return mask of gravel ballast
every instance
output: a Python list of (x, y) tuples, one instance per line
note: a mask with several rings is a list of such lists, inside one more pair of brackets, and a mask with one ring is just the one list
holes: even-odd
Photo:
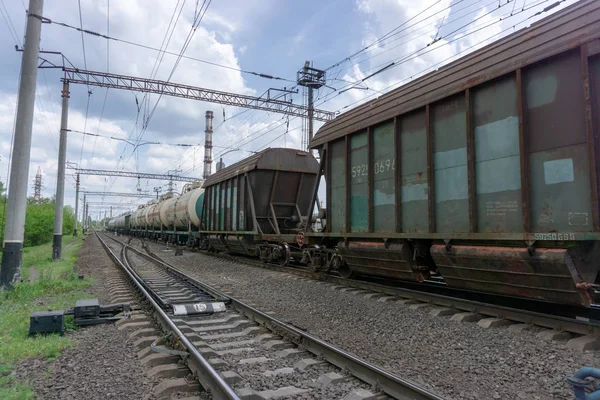
[[(53, 362), (37, 359), (27, 360), (19, 364), (16, 371), (18, 379), (26, 381), (35, 391), (37, 398), (51, 399), (154, 399), (153, 388), (158, 382), (146, 376), (144, 370), (136, 356), (137, 350), (125, 331), (119, 331), (114, 324), (106, 324), (77, 329), (69, 334), (74, 342), (73, 346), (65, 350)], [(117, 272), (95, 235), (90, 234), (79, 252), (77, 263), (77, 273), (94, 278), (94, 285), (85, 290), (90, 293), (90, 298), (98, 298), (102, 304), (108, 304), (110, 300), (105, 279)]]
[(450, 317), (435, 317), (428, 314), (429, 306), (416, 310), (395, 302), (381, 302), (358, 295), (337, 290), (328, 285), (312, 280), (299, 279), (293, 275), (247, 265), (201, 253), (184, 251), (183, 256), (174, 256), (173, 250), (165, 251), (165, 245), (150, 243), (156, 254), (202, 281), (232, 292), (232, 296), (253, 304), (262, 311), (271, 311), (278, 319), (291, 323), (328, 342), (360, 357), (399, 376), (413, 381), (445, 397), (456, 399), (573, 399), (573, 392), (565, 379), (583, 366), (598, 366), (600, 359), (599, 353), (566, 349), (566, 341), (545, 341), (536, 337), (536, 331), (512, 332), (504, 328), (484, 329), (472, 323), (450, 321)]

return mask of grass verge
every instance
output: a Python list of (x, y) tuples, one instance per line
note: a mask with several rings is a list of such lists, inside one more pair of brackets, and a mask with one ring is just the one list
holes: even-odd
[[(0, 290), (0, 399), (30, 399), (34, 397), (33, 391), (25, 384), (16, 380), (12, 372), (19, 361), (33, 357), (54, 358), (62, 350), (72, 343), (68, 336), (51, 335), (35, 337), (28, 337), (29, 317), (32, 312), (50, 309), (65, 309), (72, 308), (76, 300), (90, 297), (82, 290), (93, 283), (90, 279), (79, 280), (77, 275), (73, 270), (77, 254), (83, 243), (82, 237), (64, 236), (62, 260), (53, 262), (51, 258), (52, 252), (52, 243), (24, 249), (22, 270), (23, 282), (17, 285), (11, 290)], [(72, 321), (67, 319), (67, 329), (73, 329)]]

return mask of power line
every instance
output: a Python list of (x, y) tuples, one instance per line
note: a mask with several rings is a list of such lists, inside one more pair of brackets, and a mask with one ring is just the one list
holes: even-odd
[[(159, 52), (163, 52), (166, 54), (180, 57), (179, 53), (164, 50), (151, 46), (138, 43), (124, 39), (117, 38), (99, 33), (86, 29), (79, 28), (63, 22), (59, 22), (42, 16), (34, 16), (41, 19), (45, 23), (57, 25), (76, 30), (86, 34), (103, 38), (109, 40), (120, 42), (145, 49)], [(270, 74), (263, 73), (246, 70), (209, 61), (190, 56), (181, 55), (181, 58), (190, 60), (226, 69), (256, 76), (262, 78), (274, 80), (280, 80), (290, 82), (296, 82), (290, 79), (274, 76)]]
[[(437, 38), (425, 46), (390, 63), (381, 68), (381, 65), (374, 68), (380, 68), (380, 69), (370, 74), (354, 84), (355, 85), (361, 83), (368, 79), (385, 71), (396, 67), (423, 55), (430, 53), (465, 37), (473, 34), (500, 22), (524, 12), (539, 4), (542, 4), (551, 0), (543, 0), (528, 8), (520, 11), (511, 15), (507, 14), (492, 22), (478, 25), (478, 29), (474, 29), (461, 36), (454, 37), (453, 39), (445, 42), (438, 46), (431, 46), (443, 39), (467, 27), (476, 21), (499, 9), (497, 8), (487, 13), (480, 16), (474, 20), (447, 34), (443, 37)], [(348, 85), (337, 91), (337, 96), (352, 88), (352, 85)], [(326, 97), (319, 105), (331, 100), (333, 97), (327, 98), (328, 94)], [(346, 108), (351, 105), (355, 104), (357, 102), (354, 102), (342, 108), (339, 111)], [(369, 98), (375, 96), (372, 94), (364, 98)], [(562, 0), (554, 4), (558, 4), (567, 0)], [(499, 7), (503, 8), (507, 3)], [(464, 50), (457, 54), (464, 53)], [(470, 49), (475, 46), (472, 46), (467, 49)]]
[(13, 24), (7, 9), (5, 5), (3, 0), (0, 0), (0, 5), (3, 7), (0, 7), (0, 12), (2, 15), (6, 23), (6, 25), (14, 41), (22, 48), (20, 39), (19, 41), (19, 36)]
[[(379, 43), (383, 41), (387, 38), (393, 36), (396, 31), (414, 19), (438, 4), (442, 1), (438, 0), (438, 1), (421, 11), (389, 32), (385, 34), (368, 45), (356, 52), (325, 69), (327, 71), (338, 66), (347, 61), (349, 61), (356, 56), (369, 49)], [(452, 7), (450, 6), (445, 8), (449, 10)], [(460, 0), (457, 4), (463, 1), (465, 0)], [(417, 24), (411, 25), (413, 26)]]
[[(197, 15), (195, 15), (193, 23), (184, 43), (168, 77), (166, 82), (170, 82), (181, 60), (183, 55), (187, 49), (196, 31), (208, 9), (212, 1), (213, 0), (209, 0), (207, 5), (205, 0), (204, 1)], [(138, 136), (138, 141), (142, 138), (149, 125), (150, 121), (152, 118), (159, 103), (162, 98), (163, 94), (161, 93), (158, 98), (146, 120), (142, 128), (142, 130)], [(202, 9), (206, 3), (206, 6), (202, 14)]]
[(108, 139), (125, 142), (130, 145), (139, 147), (145, 145), (164, 145), (171, 146), (188, 147), (192, 147), (196, 145), (192, 144), (178, 143), (156, 142), (143, 142), (137, 145), (130, 140), (116, 137), (97, 134), (76, 130), (71, 129), (67, 129), (67, 132), (71, 132), (84, 135), (91, 136), (98, 138), (103, 138)]
[[(435, 64), (430, 66), (408, 78), (399, 81), (388, 86), (382, 90), (384, 91), (412, 80), (429, 70), (437, 67), (455, 58), (461, 54), (467, 52), (497, 36), (501, 35), (506, 32), (514, 29), (519, 25), (534, 17), (550, 10), (555, 7), (568, 0), (559, 0), (535, 14), (509, 27), (470, 46)], [(551, 0), (543, 0), (524, 8), (519, 12), (512, 14), (507, 14), (509, 17), (503, 17), (493, 23), (498, 23), (511, 17), (533, 8)], [(338, 112), (361, 102), (366, 101), (375, 95), (369, 95), (364, 98), (348, 104), (338, 110)], [(480, 30), (479, 28), (478, 30), (467, 33), (469, 34), (475, 33)], [(332, 99), (324, 100), (320, 105)]]

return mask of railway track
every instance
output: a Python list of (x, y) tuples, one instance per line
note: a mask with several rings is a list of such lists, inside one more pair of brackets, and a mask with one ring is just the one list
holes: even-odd
[[(456, 317), (471, 321), (476, 319), (483, 320), (497, 319), (514, 324), (522, 324), (524, 329), (528, 326), (535, 326), (551, 330), (544, 336), (550, 338), (555, 337), (563, 339), (566, 333), (573, 334), (567, 346), (582, 350), (600, 350), (600, 321), (589, 316), (596, 310), (590, 310), (589, 314), (583, 316), (579, 315), (565, 316), (566, 311), (562, 311), (563, 315), (559, 315), (556, 309), (548, 310), (549, 305), (527, 300), (520, 300), (531, 309), (525, 309), (494, 304), (488, 302), (458, 297), (447, 294), (440, 294), (436, 288), (428, 287), (433, 292), (427, 292), (419, 290), (392, 286), (361, 280), (343, 278), (333, 274), (311, 272), (305, 269), (263, 262), (233, 255), (206, 253), (216, 257), (312, 279), (327, 282), (341, 287), (354, 289), (376, 294), (380, 296), (394, 298), (404, 302), (425, 303), (435, 307), (431, 312), (440, 315), (461, 314)], [(536, 306), (543, 310), (548, 312), (535, 311)], [(444, 290), (448, 292), (463, 292), (456, 290)], [(496, 324), (496, 320), (489, 323)]]
[(340, 350), (297, 328), (274, 318), (185, 274), (152, 253), (145, 253), (109, 236), (120, 248), (120, 255), (96, 232), (100, 241), (112, 258), (147, 301), (164, 331), (176, 338), (173, 342), (185, 352), (184, 358), (193, 375), (214, 398), (233, 399), (303, 398), (343, 399), (443, 399), (429, 391)]

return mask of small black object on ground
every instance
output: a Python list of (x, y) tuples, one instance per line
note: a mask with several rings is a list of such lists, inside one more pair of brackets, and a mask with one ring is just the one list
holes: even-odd
[[(128, 317), (131, 310), (130, 305), (126, 303), (104, 305), (100, 305), (98, 299), (86, 299), (77, 301), (74, 309), (69, 310), (41, 311), (32, 313), (30, 317), (30, 324), (29, 335), (53, 333), (58, 333), (63, 337), (65, 330), (64, 315), (73, 315), (75, 324), (79, 326), (84, 326), (115, 322), (124, 317)], [(116, 315), (122, 312), (125, 315), (117, 317)]]

